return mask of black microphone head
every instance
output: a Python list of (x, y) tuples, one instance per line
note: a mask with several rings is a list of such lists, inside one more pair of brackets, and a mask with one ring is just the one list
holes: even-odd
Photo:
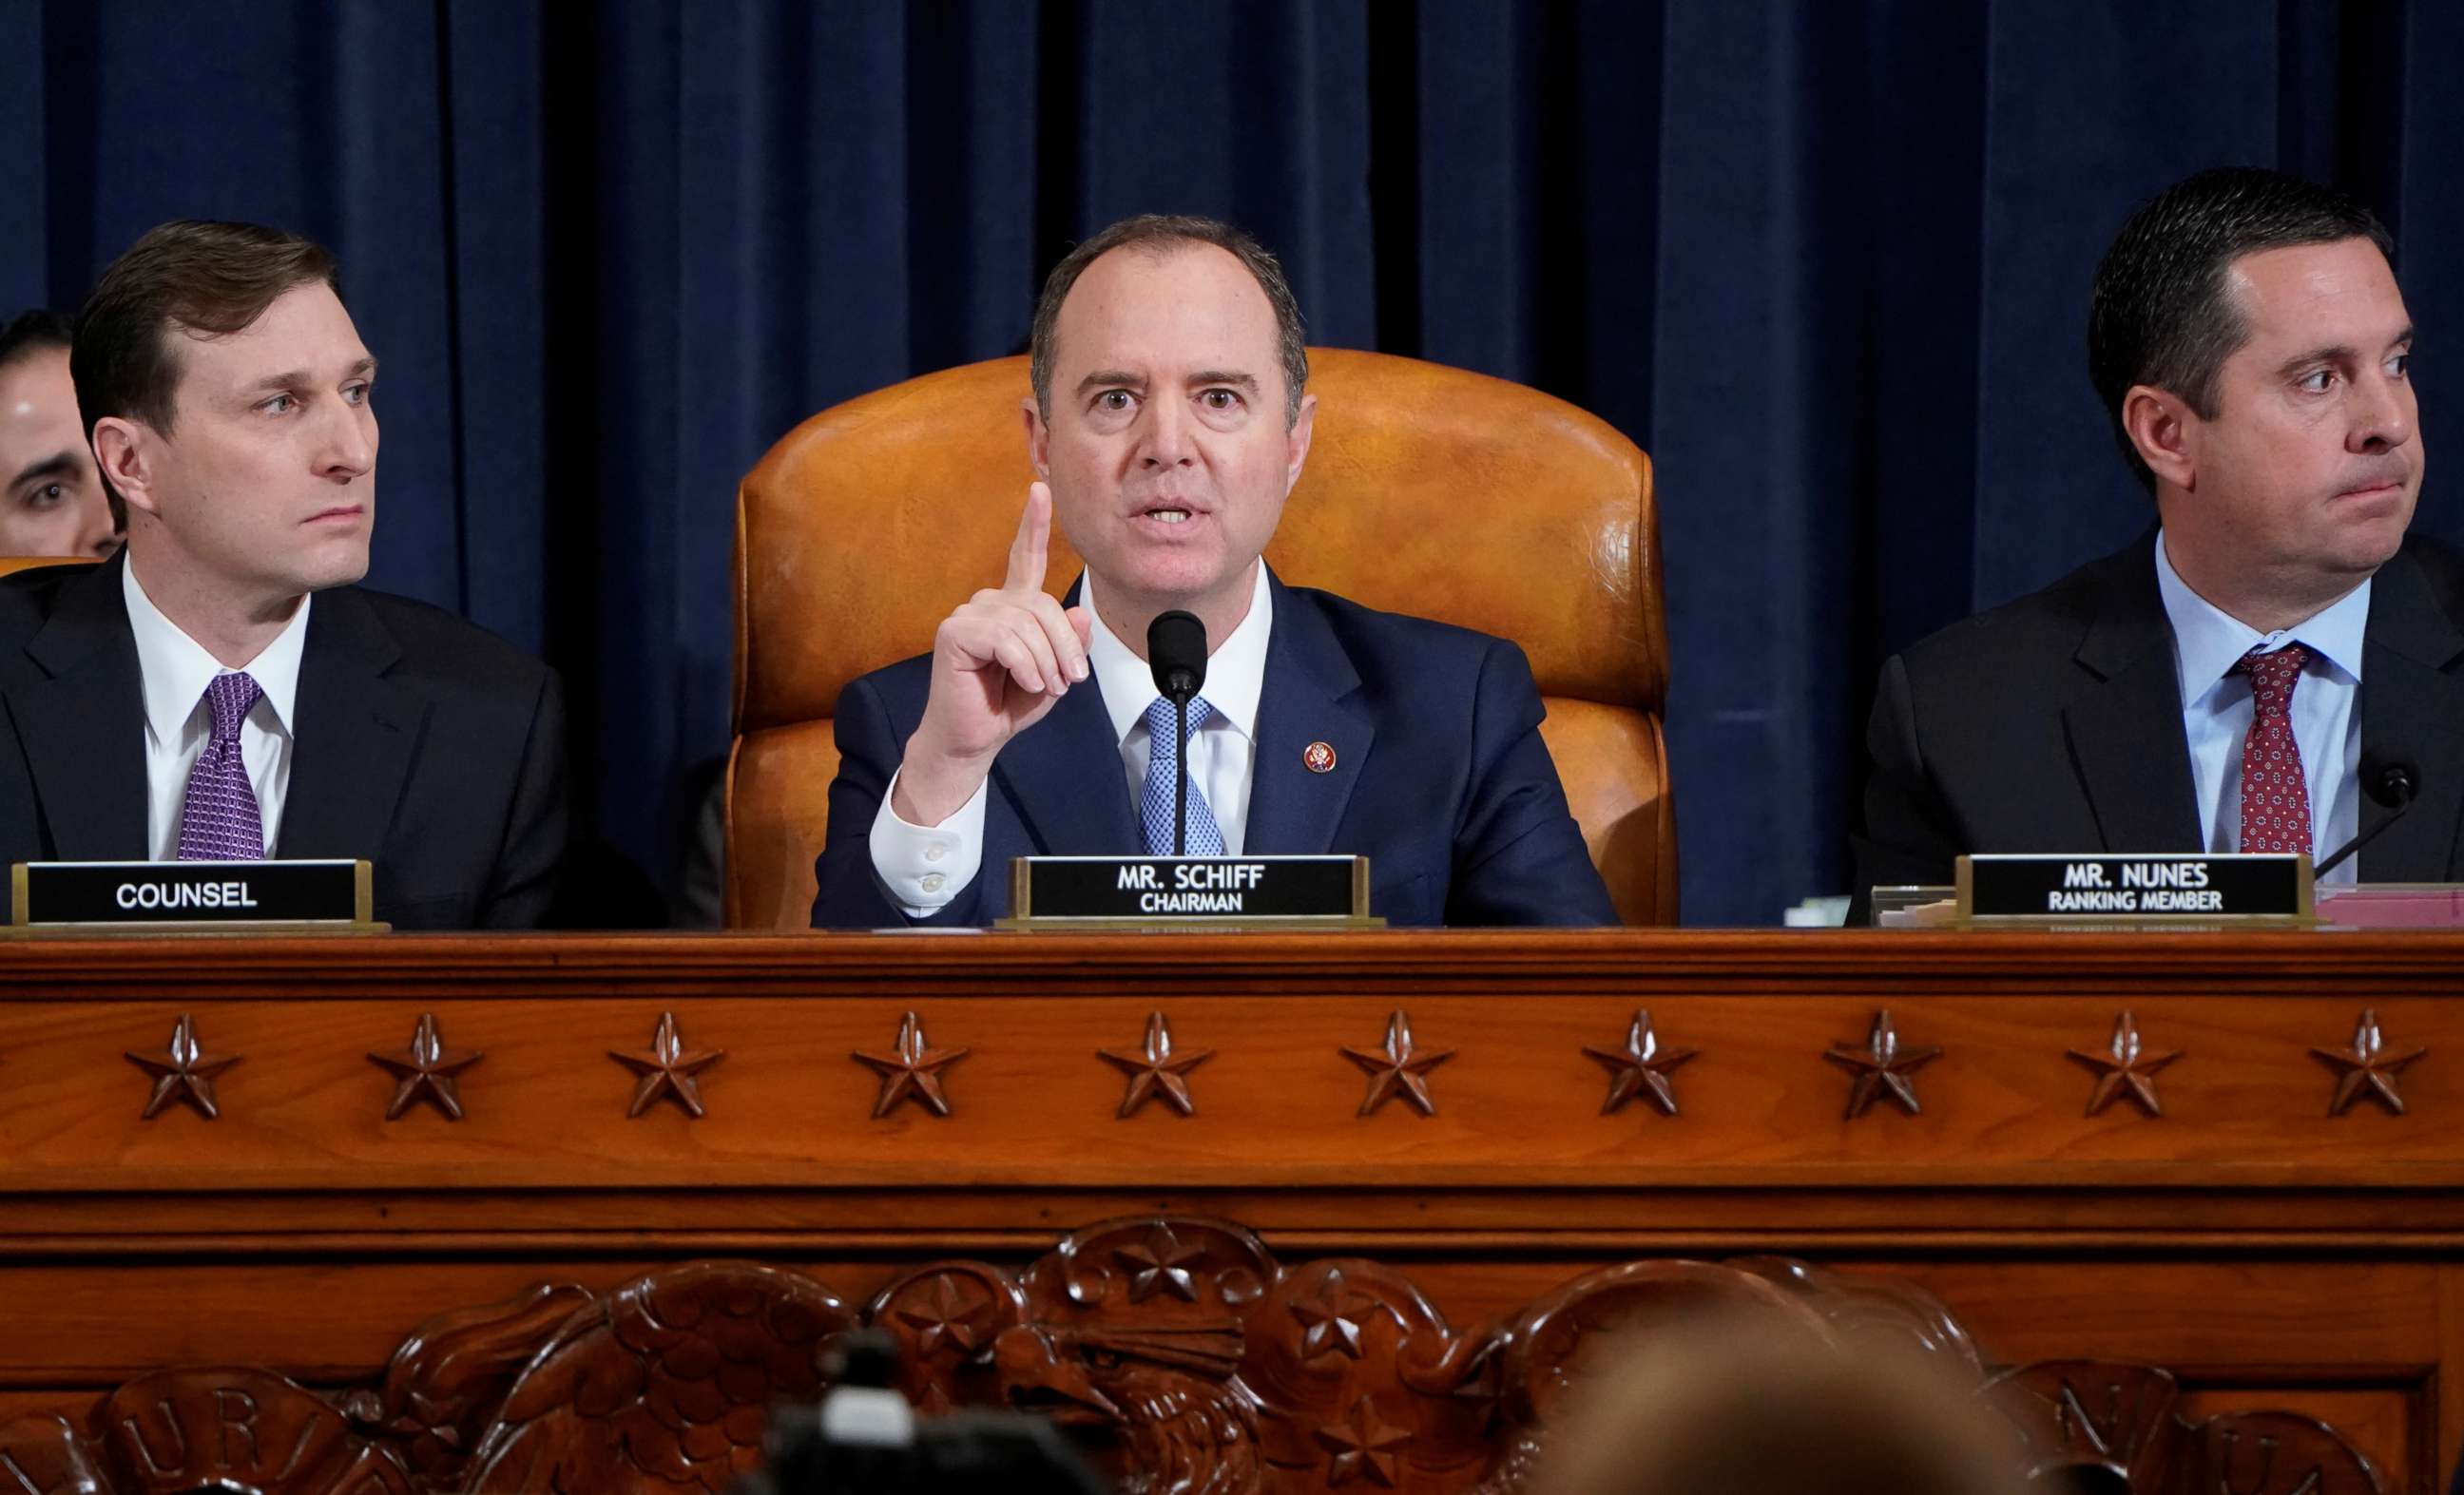
[(2421, 780), (2417, 763), (2401, 752), (2372, 748), (2365, 751), (2358, 772), (2360, 785), (2371, 799), (2388, 809), (2402, 808), (2417, 795)]
[(1199, 619), (1186, 611), (1174, 608), (1155, 617), (1147, 632), (1148, 657), (1158, 693), (1181, 705), (1197, 694), (1204, 683), (1208, 654), (1205, 628)]

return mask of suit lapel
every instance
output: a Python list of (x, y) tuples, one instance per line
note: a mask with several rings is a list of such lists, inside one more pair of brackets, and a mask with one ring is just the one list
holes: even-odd
[(382, 861), (385, 836), (424, 725), (427, 703), (386, 676), (401, 649), (360, 592), (341, 589), (317, 595), (312, 605), (295, 706), (293, 764), (275, 854), (287, 858), (349, 857)]
[(1145, 846), (1121, 767), (1120, 748), (1097, 683), (1091, 678), (1063, 697), (1041, 722), (1013, 739), (995, 761), (995, 786), (1010, 800), (1037, 853), (1051, 855), (1135, 854)]
[[(1244, 851), (1255, 855), (1325, 853), (1332, 845), (1375, 737), (1374, 724), (1350, 698), (1359, 689), (1359, 676), (1321, 609), (1288, 589), (1269, 572), (1273, 617), (1260, 706)], [(1319, 774), (1307, 766), (1307, 749), (1322, 741), (1334, 751), (1331, 770)]]
[(2113, 561), (2101, 605), (2075, 658), (2094, 682), (2063, 707), (2063, 718), (2079, 777), (2107, 852), (2196, 850), (2202, 844), (2170, 627), (2156, 584), (2152, 534)]
[(6, 692), (8, 711), (25, 750), (45, 822), (50, 830), (48, 853), (58, 860), (141, 860), (148, 857), (145, 734), (142, 675), (126, 610), (121, 576), (124, 557), (61, 582), (52, 616), (25, 648), (48, 676)]
[[(2464, 651), (2464, 635), (2442, 610), (2410, 554), (2401, 552), (2376, 574), (2366, 628), (2361, 707), (2363, 747), (2409, 756), (2419, 766), (2420, 791), (2409, 811), (2357, 855), (2364, 874), (2371, 882), (2443, 881), (2456, 875), (2459, 826), (2464, 824), (2464, 679), (2446, 671)], [(2386, 815), (2364, 792), (2361, 825), (2366, 830)]]

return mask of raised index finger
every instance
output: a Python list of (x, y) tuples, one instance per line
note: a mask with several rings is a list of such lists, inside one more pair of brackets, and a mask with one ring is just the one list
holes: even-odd
[(1004, 589), (1042, 589), (1045, 576), (1051, 519), (1051, 495), (1047, 484), (1038, 481), (1031, 484), (1026, 504), (1009, 556)]

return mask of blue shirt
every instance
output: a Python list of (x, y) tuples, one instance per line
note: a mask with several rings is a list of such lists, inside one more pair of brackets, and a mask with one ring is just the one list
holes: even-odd
[[(2251, 684), (2233, 666), (2254, 648), (2271, 652), (2297, 641), (2311, 650), (2289, 704), (2291, 726), (2301, 757), (2311, 809), (2314, 861), (2348, 843), (2359, 829), (2361, 721), (2357, 707), (2371, 583), (2368, 580), (2327, 608), (2286, 629), (2262, 634), (2201, 598), (2174, 572), (2161, 533), (2154, 550), (2161, 599), (2170, 623), (2189, 748), (2205, 847), (2212, 853), (2239, 850), (2241, 753), (2253, 716)], [(2358, 854), (2323, 879), (2338, 884), (2356, 880)]]

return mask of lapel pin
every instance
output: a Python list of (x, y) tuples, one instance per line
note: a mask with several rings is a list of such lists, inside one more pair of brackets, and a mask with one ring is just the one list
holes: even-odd
[(1314, 774), (1325, 774), (1331, 772), (1336, 764), (1336, 753), (1332, 746), (1327, 742), (1320, 740), (1309, 743), (1304, 750), (1302, 757), (1306, 767)]

